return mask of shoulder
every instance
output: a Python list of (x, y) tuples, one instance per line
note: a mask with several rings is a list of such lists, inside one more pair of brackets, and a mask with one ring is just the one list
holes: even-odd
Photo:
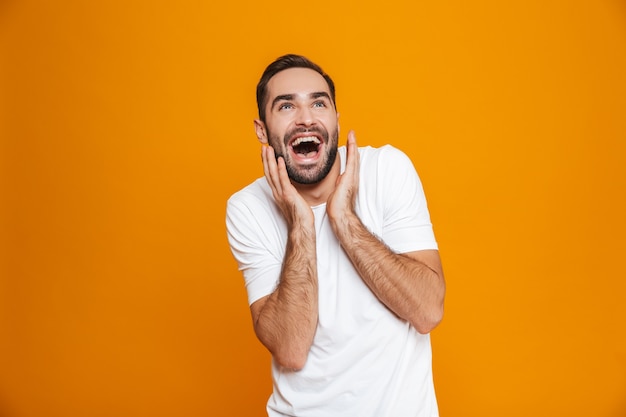
[(386, 172), (403, 171), (414, 166), (407, 154), (398, 148), (388, 144), (380, 147), (374, 147), (368, 146), (359, 148), (361, 168), (362, 171), (370, 172), (375, 171), (379, 173)]
[(273, 198), (271, 190), (266, 179), (262, 177), (235, 193), (228, 199), (226, 209), (226, 224), (229, 235), (235, 240), (247, 242), (251, 245), (258, 244), (263, 240), (271, 236), (274, 239), (279, 239), (285, 227), (285, 222)]
[(270, 188), (265, 177), (261, 177), (245, 187), (231, 195), (227, 201), (227, 215), (231, 215), (232, 212), (236, 211), (248, 213), (256, 213), (264, 211), (271, 207), (273, 203), (273, 200)]
[(407, 154), (398, 148), (392, 145), (388, 144), (377, 148), (372, 148), (377, 152), (375, 152), (379, 159), (395, 161), (400, 160), (409, 160)]
[[(387, 144), (379, 147), (365, 146), (359, 147), (360, 165), (360, 172), (374, 172), (379, 169), (397, 168), (404, 169), (405, 167), (412, 166), (412, 162), (406, 153), (390, 144)], [(341, 160), (341, 172), (345, 171), (346, 148), (343, 146), (338, 149)]]
[(404, 152), (395, 146), (388, 144), (378, 147), (367, 146), (361, 147), (359, 149), (360, 156), (362, 160), (367, 159), (383, 161), (388, 161), (409, 160), (409, 157)]

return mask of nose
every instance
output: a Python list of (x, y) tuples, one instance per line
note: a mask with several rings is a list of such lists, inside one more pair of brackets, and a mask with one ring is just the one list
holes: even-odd
[(310, 126), (314, 124), (315, 123), (312, 111), (309, 107), (304, 106), (300, 108), (299, 107), (296, 117), (296, 125)]

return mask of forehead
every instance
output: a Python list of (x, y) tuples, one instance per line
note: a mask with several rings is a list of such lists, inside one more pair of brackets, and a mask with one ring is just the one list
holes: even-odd
[(307, 95), (314, 92), (325, 92), (330, 95), (329, 87), (323, 76), (314, 70), (307, 68), (291, 68), (282, 71), (273, 76), (268, 83), (268, 94), (270, 101), (276, 96), (289, 94), (300, 95)]

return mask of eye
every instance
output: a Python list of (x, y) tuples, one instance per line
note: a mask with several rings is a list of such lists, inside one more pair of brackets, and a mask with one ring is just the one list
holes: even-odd
[(282, 110), (292, 109), (293, 107), (294, 106), (290, 103), (283, 103), (279, 105), (278, 109), (279, 111)]
[(326, 107), (326, 103), (324, 101), (320, 100), (313, 102), (313, 107), (318, 108), (322, 108)]

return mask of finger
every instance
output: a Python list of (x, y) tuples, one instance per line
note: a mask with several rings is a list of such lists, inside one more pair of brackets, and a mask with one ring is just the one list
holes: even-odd
[(263, 152), (264, 172), (270, 186), (275, 197), (279, 196), (282, 191), (280, 185), (277, 169), (275, 154), (273, 148), (270, 146), (264, 146)]
[(278, 177), (280, 184), (282, 190), (286, 190), (291, 184), (287, 171), (286, 167), (286, 163), (283, 157), (279, 157), (277, 161), (277, 171)]
[(358, 148), (356, 142), (356, 138), (355, 134), (353, 130), (348, 132), (347, 148), (347, 152), (346, 171), (349, 175), (353, 175), (358, 174), (359, 158)]
[(267, 158), (268, 158), (268, 162), (269, 172), (272, 183), (276, 190), (279, 196), (282, 196), (283, 190), (280, 179), (280, 175), (278, 169), (277, 160), (274, 149), (270, 146), (269, 146)]
[(348, 144), (356, 144), (356, 136), (354, 130), (350, 130), (348, 133)]
[(261, 156), (263, 167), (263, 171), (266, 176), (267, 176), (268, 169), (267, 160), (267, 150), (265, 145), (262, 145), (261, 148)]
[(261, 154), (263, 166), (263, 171), (266, 178), (267, 182), (271, 189), (273, 194), (275, 193), (274, 187), (271, 181), (269, 171), (269, 167), (267, 157), (267, 146), (263, 145), (261, 148)]

